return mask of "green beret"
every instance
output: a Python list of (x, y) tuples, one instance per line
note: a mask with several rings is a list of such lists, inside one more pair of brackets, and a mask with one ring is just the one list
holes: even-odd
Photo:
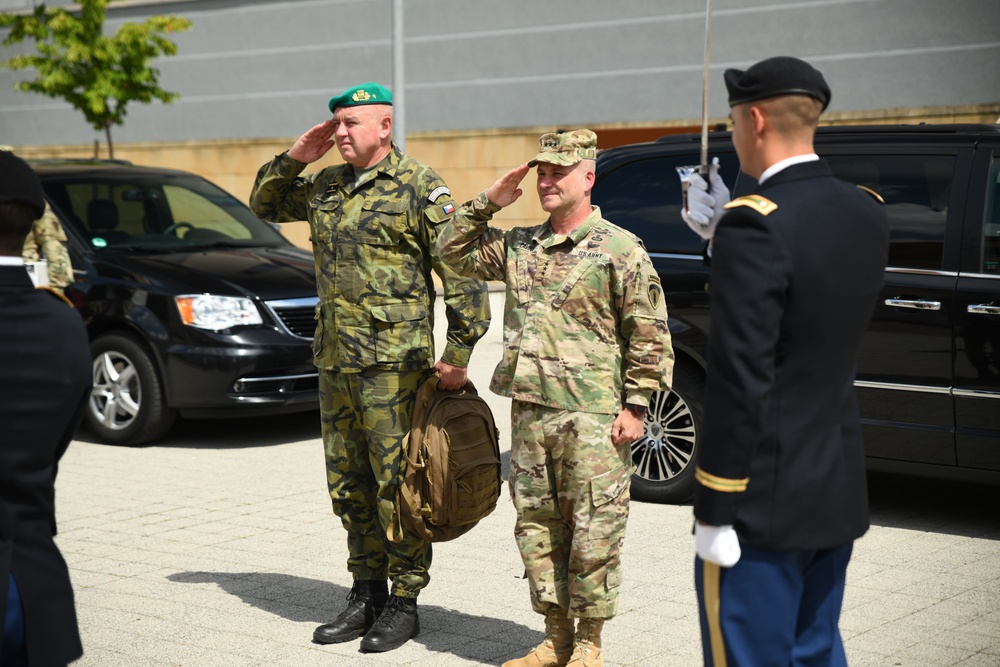
[(597, 147), (597, 135), (589, 129), (576, 130), (558, 133), (549, 133), (542, 135), (539, 141), (540, 152), (528, 163), (530, 168), (542, 162), (566, 166), (573, 165), (585, 159), (596, 159)]
[(330, 98), (329, 105), (330, 112), (334, 112), (337, 107), (348, 107), (379, 104), (392, 106), (392, 94), (386, 87), (374, 82), (368, 82), (347, 89), (341, 95)]

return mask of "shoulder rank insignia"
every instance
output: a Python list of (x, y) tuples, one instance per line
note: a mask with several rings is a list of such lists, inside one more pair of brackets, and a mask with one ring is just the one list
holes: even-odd
[(884, 200), (878, 193), (873, 190), (862, 185), (856, 185), (859, 189), (869, 194), (879, 202), (879, 203), (884, 205)]
[(68, 298), (54, 288), (47, 286), (40, 286), (35, 289), (43, 290), (51, 294), (65, 303), (72, 308), (73, 304)]
[(758, 195), (747, 195), (731, 201), (723, 207), (729, 209), (741, 206), (749, 207), (764, 216), (767, 216), (778, 208), (777, 204), (765, 198)]

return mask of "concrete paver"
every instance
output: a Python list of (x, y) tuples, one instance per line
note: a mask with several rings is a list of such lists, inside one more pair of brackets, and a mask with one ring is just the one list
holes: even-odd
[[(123, 448), (98, 444), (83, 430), (64, 458), (57, 483), (59, 543), (71, 570), (86, 653), (77, 667), (250, 667), (373, 666), (390, 665), (437, 666), (497, 665), (530, 649), (542, 639), (542, 618), (531, 612), (521, 563), (512, 535), (514, 513), (505, 490), (496, 511), (462, 539), (435, 546), (430, 585), (420, 597), (421, 634), (398, 650), (383, 654), (359, 654), (357, 641), (327, 647), (311, 643), (313, 628), (338, 614), (351, 583), (345, 568), (346, 539), (327, 497), (317, 412), (266, 419), (184, 422), (155, 447)], [(879, 475), (871, 477), (872, 529), (855, 546), (841, 623), (850, 664), (865, 667), (1000, 666), (1000, 520), (995, 509), (996, 489)], [(693, 667), (702, 663), (692, 573), (694, 550), (690, 507), (634, 503), (623, 553), (624, 579), (619, 616), (605, 626), (605, 654), (608, 667)], [(505, 462), (509, 451), (509, 401), (488, 393), (489, 377), (500, 354), (501, 294), (494, 294), (494, 326), (474, 355), (471, 377), (497, 414)]]

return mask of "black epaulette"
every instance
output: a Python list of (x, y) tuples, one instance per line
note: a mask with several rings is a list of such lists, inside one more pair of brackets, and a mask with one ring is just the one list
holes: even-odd
[(872, 196), (875, 200), (884, 205), (885, 204), (884, 200), (878, 193), (871, 189), (862, 185), (857, 185), (858, 188)]
[(725, 210), (743, 206), (751, 208), (760, 214), (766, 216), (773, 212), (778, 208), (777, 204), (766, 198), (756, 195), (748, 195), (732, 200), (724, 206)]
[(59, 299), (72, 308), (73, 304), (67, 297), (54, 288), (47, 286), (39, 286), (35, 289), (43, 290), (53, 295)]

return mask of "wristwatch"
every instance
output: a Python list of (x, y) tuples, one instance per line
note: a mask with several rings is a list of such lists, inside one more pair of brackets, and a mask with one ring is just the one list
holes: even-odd
[(638, 417), (643, 417), (647, 411), (647, 406), (637, 404), (629, 403), (625, 407)]

